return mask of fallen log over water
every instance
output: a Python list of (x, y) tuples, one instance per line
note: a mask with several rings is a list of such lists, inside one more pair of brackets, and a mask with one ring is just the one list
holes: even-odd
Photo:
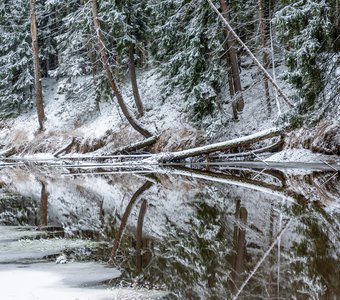
[(257, 142), (277, 136), (282, 135), (284, 129), (275, 127), (273, 128), (267, 129), (250, 135), (226, 141), (203, 146), (181, 151), (174, 152), (168, 153), (163, 153), (157, 154), (153, 157), (159, 162), (167, 162), (174, 161), (196, 156), (207, 154), (218, 151), (224, 151), (236, 148), (242, 146), (248, 146)]
[(110, 154), (112, 155), (116, 155), (116, 154), (133, 152), (144, 148), (152, 145), (157, 141), (158, 137), (157, 135), (154, 135), (142, 141), (126, 146), (116, 150), (112, 153)]

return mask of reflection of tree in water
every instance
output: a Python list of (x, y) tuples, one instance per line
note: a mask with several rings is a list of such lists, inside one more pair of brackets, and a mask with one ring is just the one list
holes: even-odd
[(300, 204), (302, 205), (293, 205), (292, 214), (299, 222), (294, 231), (302, 238), (297, 241), (294, 241), (286, 259), (290, 267), (286, 270), (288, 282), (291, 284), (291, 292), (297, 296), (302, 294), (309, 295), (313, 298), (318, 298), (318, 295), (322, 295), (326, 299), (331, 299), (336, 295), (340, 295), (340, 272), (339, 257), (340, 253), (339, 246), (339, 218), (334, 218), (325, 212), (324, 209), (317, 205)]
[(0, 225), (37, 225), (37, 217), (36, 205), (34, 199), (16, 194), (10, 193), (11, 192), (0, 191)]
[[(165, 288), (186, 299), (201, 299), (208, 298), (223, 299), (230, 294), (228, 290), (227, 279), (230, 274), (230, 259), (232, 248), (232, 235), (228, 234), (226, 227), (226, 214), (224, 210), (216, 204), (202, 201), (202, 196), (191, 204), (195, 209), (195, 213), (191, 217), (185, 229), (168, 219), (166, 226), (167, 235), (160, 241), (154, 241), (152, 257), (149, 263), (142, 273), (137, 276), (138, 264), (137, 266), (131, 264), (132, 258), (126, 260), (122, 266), (124, 279), (134, 281), (141, 285), (149, 283), (151, 287), (160, 287)], [(132, 250), (131, 255), (136, 254)]]
[[(259, 298), (288, 298), (292, 295), (298, 299), (306, 297), (317, 297), (325, 293), (325, 298), (339, 293), (339, 279), (338, 252), (337, 248), (339, 227), (334, 219), (317, 205), (306, 204), (304, 198), (293, 203), (275, 199), (267, 202), (259, 198), (258, 209), (263, 211), (261, 215), (248, 214), (250, 208), (246, 192), (243, 197), (232, 200), (227, 188), (221, 188), (198, 195), (195, 200), (187, 203), (189, 210), (195, 209), (185, 226), (177, 224), (169, 217), (164, 225), (166, 233), (161, 240), (147, 241), (146, 255), (142, 254), (138, 259), (139, 250), (135, 251), (131, 246), (136, 247), (135, 239), (130, 236), (129, 247), (126, 247), (126, 259), (121, 266), (124, 273), (121, 279), (141, 286), (160, 287), (171, 291), (181, 299), (230, 299), (241, 287), (240, 297), (248, 299)], [(283, 229), (285, 236), (278, 252), (277, 246)], [(243, 288), (243, 285), (256, 266), (256, 271)], [(280, 216), (283, 217), (282, 226), (278, 224)], [(263, 262), (257, 268), (256, 265), (263, 257)], [(139, 261), (142, 257), (143, 261), (142, 269)]]

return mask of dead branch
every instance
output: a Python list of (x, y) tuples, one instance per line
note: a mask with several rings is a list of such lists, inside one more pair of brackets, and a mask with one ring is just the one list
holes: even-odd
[(73, 137), (70, 143), (65, 146), (53, 154), (54, 157), (58, 158), (60, 154), (67, 152), (71, 149), (74, 144), (76, 140), (75, 137)]

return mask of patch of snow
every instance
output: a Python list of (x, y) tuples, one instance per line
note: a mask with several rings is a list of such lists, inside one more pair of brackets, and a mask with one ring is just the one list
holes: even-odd
[(330, 159), (340, 159), (336, 156), (332, 156), (315, 153), (307, 149), (286, 149), (282, 151), (277, 153), (276, 153), (269, 157), (265, 159), (265, 161), (286, 162), (321, 162), (326, 161)]
[(64, 265), (58, 265), (51, 263), (40, 263), (28, 265), (2, 265), (0, 271), (1, 293), (1, 298), (8, 300), (26, 299), (27, 300), (41, 300), (45, 299), (56, 300), (76, 300), (112, 299), (116, 293), (102, 286), (98, 286), (89, 288), (83, 286), (96, 285), (103, 281), (119, 277), (120, 272), (112, 268), (108, 268), (104, 265), (96, 263), (72, 263)]

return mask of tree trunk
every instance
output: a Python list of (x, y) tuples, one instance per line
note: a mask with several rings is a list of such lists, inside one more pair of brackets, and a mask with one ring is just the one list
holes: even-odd
[[(244, 107), (244, 102), (242, 94), (242, 90), (240, 78), (238, 61), (236, 48), (235, 45), (235, 38), (230, 32), (227, 27), (224, 27), (225, 34), (227, 41), (226, 43), (227, 47), (227, 53), (229, 60), (231, 68), (231, 74), (233, 85), (233, 90), (236, 95), (236, 108), (238, 112), (243, 111)], [(229, 20), (228, 9), (227, 5), (226, 0), (220, 0), (220, 3), (223, 15), (226, 20)], [(235, 116), (234, 105), (233, 107), (234, 115), (234, 119), (238, 119)]]
[(142, 101), (140, 97), (136, 76), (136, 72), (135, 65), (134, 56), (135, 48), (133, 44), (131, 44), (129, 48), (129, 69), (131, 82), (133, 93), (134, 98), (136, 106), (140, 116), (143, 116), (144, 114), (144, 109)]
[(43, 94), (42, 91), (41, 74), (39, 60), (39, 50), (37, 32), (37, 25), (35, 11), (35, 0), (30, 0), (30, 10), (31, 26), (32, 48), (33, 52), (34, 70), (35, 86), (36, 102), (35, 100), (38, 118), (39, 128), (40, 131), (44, 130), (45, 115), (44, 108)]
[(291, 107), (295, 107), (295, 104), (290, 101), (289, 99), (282, 90), (273, 79), (266, 69), (261, 64), (251, 51), (240, 38), (235, 32), (232, 28), (229, 23), (218, 10), (211, 1), (212, 0), (207, 0), (210, 6), (224, 23), (230, 33), (238, 42), (249, 55), (253, 60), (254, 62), (262, 71), (267, 77), (268, 79), (273, 85), (277, 90), (287, 104)]
[[(263, 51), (262, 59), (263, 67), (267, 70), (269, 66), (269, 60), (267, 50), (267, 44), (268, 24), (267, 18), (269, 17), (268, 14), (265, 14), (264, 0), (258, 0), (259, 11), (260, 29), (261, 41), (262, 53)], [(268, 114), (271, 115), (271, 102), (269, 90), (268, 78), (264, 75), (263, 75), (265, 94), (266, 101), (267, 105)]]
[(99, 48), (102, 60), (102, 63), (106, 73), (110, 86), (116, 97), (119, 105), (124, 115), (132, 127), (141, 134), (145, 137), (151, 137), (152, 135), (147, 129), (143, 128), (129, 111), (125, 103), (121, 93), (119, 89), (113, 74), (110, 68), (106, 51), (98, 19), (97, 0), (92, 0), (92, 10), (94, 26), (97, 34)]
[(339, 9), (339, 0), (336, 0), (336, 19), (335, 17), (336, 21), (336, 24), (337, 30), (340, 28), (338, 28), (339, 26), (339, 20), (340, 16)]

